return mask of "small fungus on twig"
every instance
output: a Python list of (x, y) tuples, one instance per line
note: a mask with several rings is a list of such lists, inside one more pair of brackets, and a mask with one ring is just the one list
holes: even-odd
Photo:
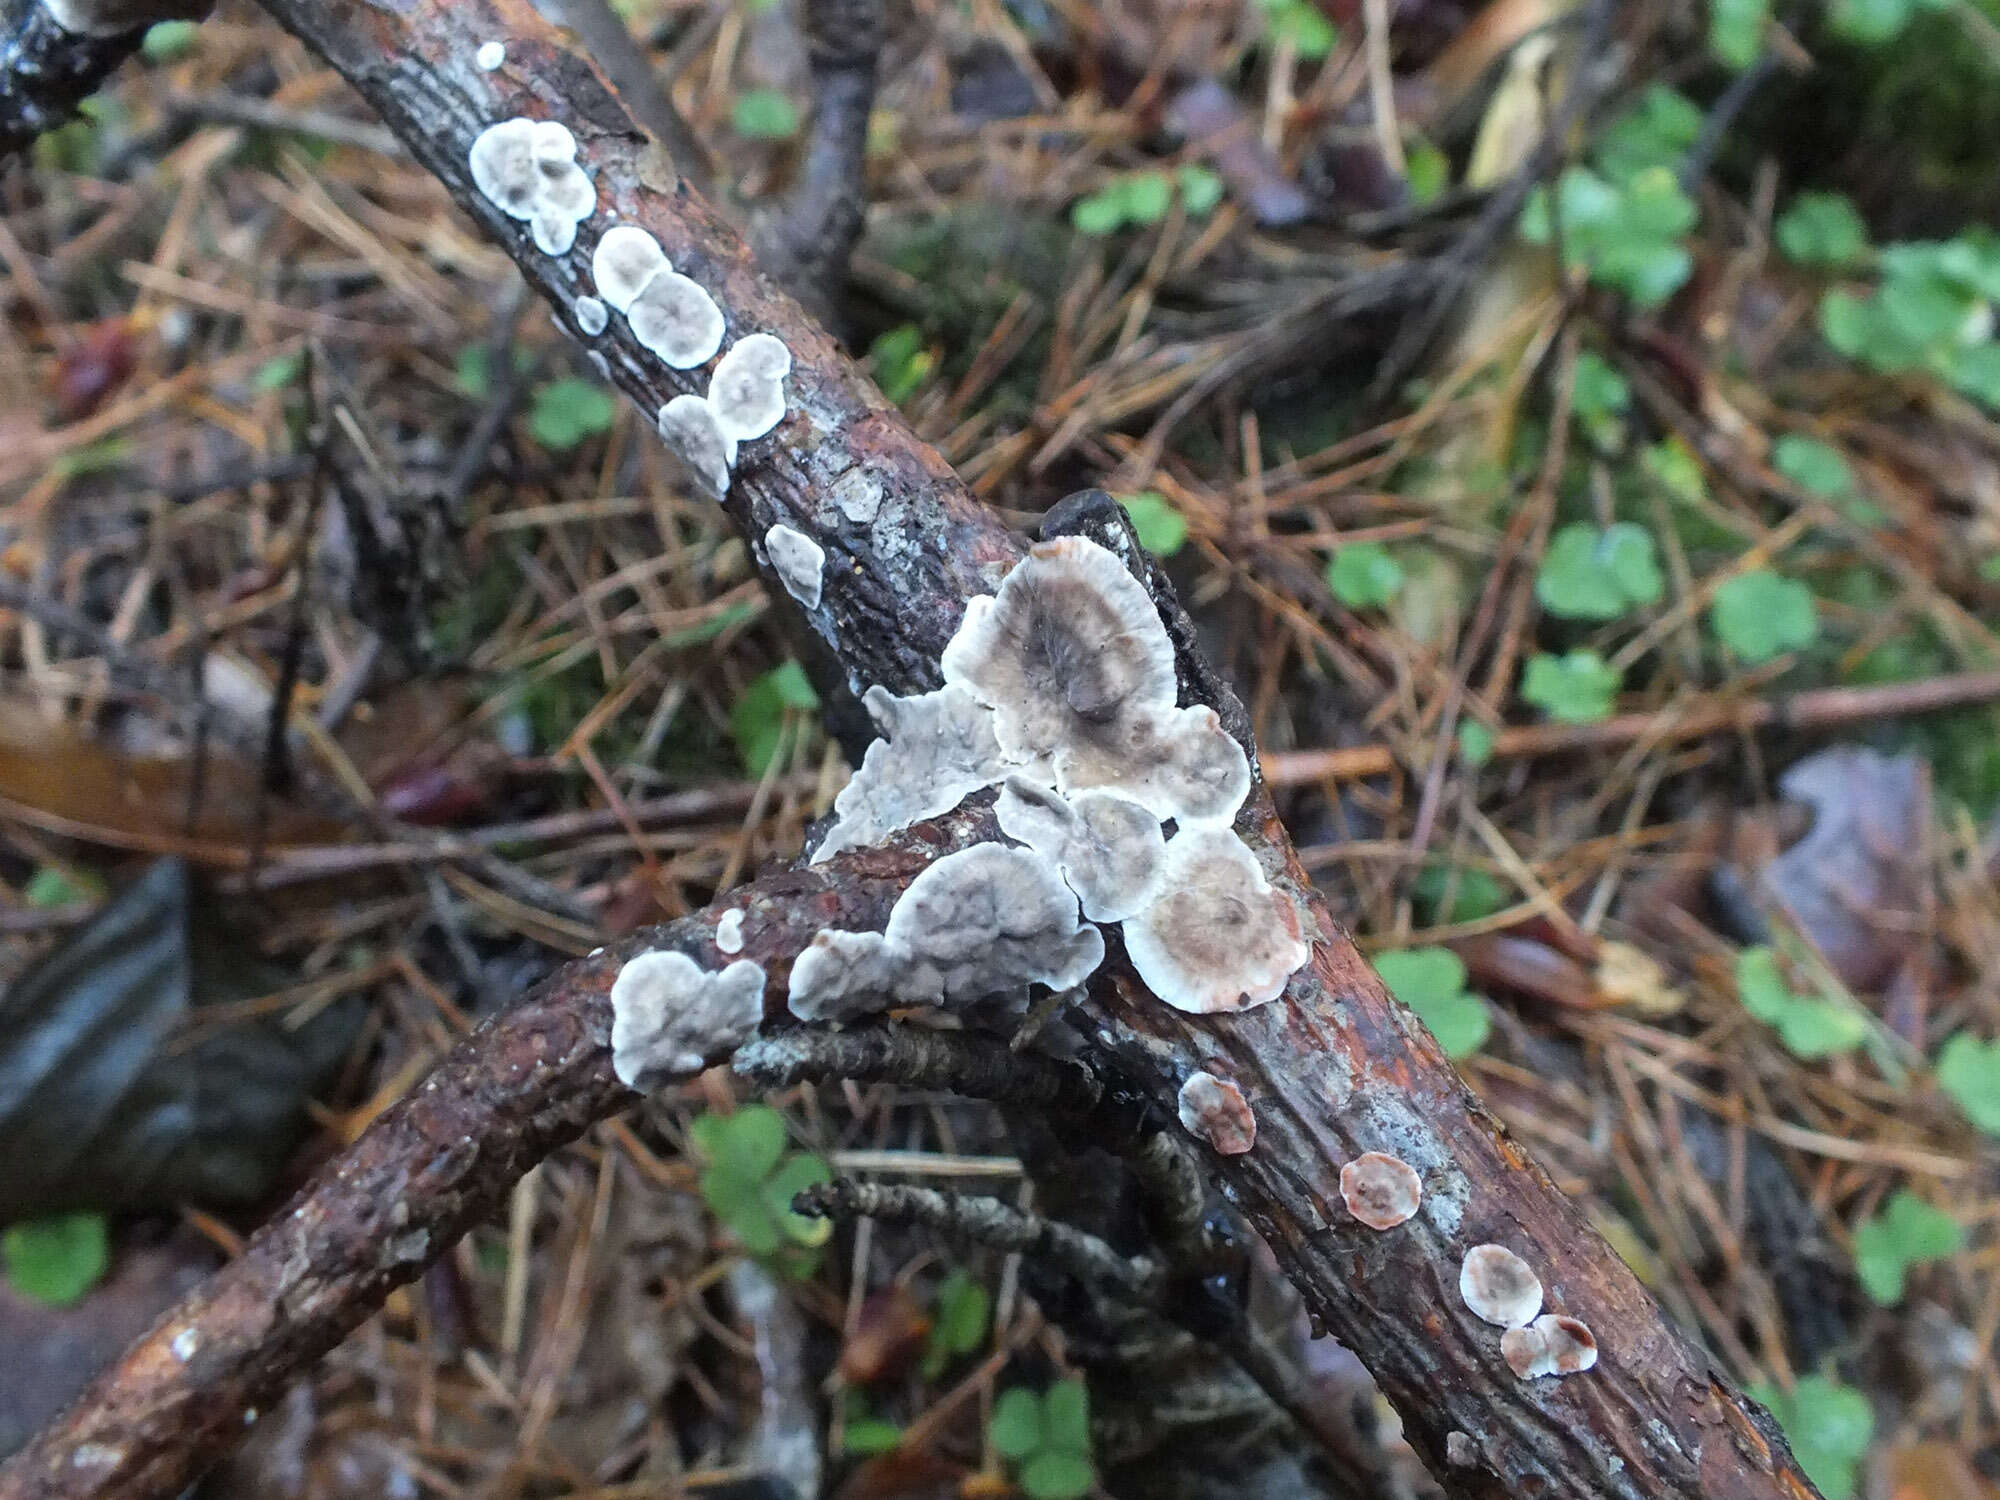
[(1343, 1165), (1339, 1176), (1343, 1201), (1355, 1218), (1372, 1229), (1383, 1231), (1399, 1226), (1414, 1216), (1421, 1202), (1421, 1181), (1416, 1171), (1398, 1157), (1384, 1153), (1368, 1152)]
[(782, 384), (791, 367), (791, 353), (783, 341), (768, 333), (753, 333), (739, 340), (723, 355), (711, 377), (708, 395), (722, 430), (737, 442), (754, 440), (771, 431), (783, 417), (785, 407)]
[(578, 298), (574, 305), (574, 317), (579, 328), (586, 336), (595, 337), (602, 333), (608, 325), (608, 311), (605, 303), (597, 297), (585, 295)]
[(475, 53), (475, 62), (481, 71), (490, 72), (497, 70), (504, 64), (506, 55), (504, 43), (497, 40), (489, 40), (479, 45)]
[(1133, 964), (1152, 992), (1177, 1009), (1197, 1013), (1238, 1010), (1272, 1001), (1282, 994), (1288, 979), (1310, 956), (1294, 900), (1268, 881), (1250, 849), (1231, 830), (1199, 827), (1181, 832), (1167, 844), (1159, 899), (1124, 924), (1124, 938)]
[(764, 970), (754, 962), (739, 959), (718, 972), (707, 971), (682, 952), (655, 949), (632, 958), (619, 970), (611, 987), (613, 1068), (621, 1082), (642, 1091), (701, 1070), (707, 1056), (727, 1052), (755, 1033), (763, 1017)]
[(681, 393), (661, 407), (657, 420), (659, 432), (670, 448), (719, 498), (727, 492), (736, 450), (734, 442), (727, 438), (716, 423), (713, 410), (703, 397)]
[(547, 255), (565, 255), (574, 245), (578, 225), (596, 206), (596, 189), (575, 160), (576, 140), (567, 127), (556, 121), (517, 117), (486, 127), (470, 147), (469, 170), (476, 188), (510, 217), (528, 222), (537, 247)]
[(1016, 990), (1035, 982), (1059, 991), (1077, 985), (1101, 964), (1105, 945), (1097, 928), (1079, 922), (1077, 902), (1051, 861), (1030, 851), (986, 842), (942, 857), (917, 876), (894, 905), (883, 934), (822, 929), (795, 962), (790, 977), (789, 1006), (804, 1020), (842, 1019), (902, 1004), (956, 1004)]
[(717, 923), (714, 940), (718, 950), (726, 954), (733, 955), (741, 952), (744, 946), (743, 926), (744, 912), (742, 908), (732, 908), (723, 914)]
[(1591, 1369), (1597, 1361), (1597, 1343), (1590, 1329), (1580, 1319), (1556, 1314), (1543, 1314), (1529, 1326), (1509, 1328), (1501, 1338), (1502, 1353), (1513, 1372), (1522, 1379), (1579, 1373)]
[(644, 229), (628, 224), (618, 224), (607, 229), (597, 242), (592, 259), (592, 279), (602, 300), (620, 313), (628, 312), (633, 301), (655, 275), (671, 270), (671, 264), (655, 238)]
[(807, 610), (818, 609), (822, 597), (825, 551), (810, 536), (781, 523), (770, 526), (765, 537), (765, 546), (772, 566), (787, 592)]
[(1251, 1108), (1238, 1086), (1205, 1071), (1196, 1071), (1182, 1084), (1177, 1097), (1177, 1115), (1184, 1128), (1221, 1155), (1242, 1155), (1253, 1148), (1256, 1134), (1256, 1121)]
[(1533, 1322), (1542, 1305), (1543, 1289), (1538, 1277), (1522, 1258), (1501, 1245), (1488, 1243), (1471, 1248), (1463, 1259), (1460, 1276), (1460, 1292), (1468, 1308), (1481, 1319), (1504, 1328), (1521, 1328)]
[(671, 369), (694, 369), (709, 362), (721, 346), (726, 324), (720, 308), (704, 288), (690, 278), (666, 268), (650, 276), (626, 310), (633, 337)]
[(1158, 819), (1141, 806), (1113, 793), (1091, 790), (1066, 799), (1024, 777), (1009, 777), (995, 805), (1001, 832), (1056, 861), (1068, 883), (1078, 896), (1085, 916), (1096, 922), (1121, 922), (1145, 908), (1156, 898), (1164, 865), (1165, 844)]

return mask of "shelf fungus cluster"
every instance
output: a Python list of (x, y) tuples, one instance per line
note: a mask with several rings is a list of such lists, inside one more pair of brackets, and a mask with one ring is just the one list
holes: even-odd
[(595, 188), (575, 159), (576, 140), (561, 122), (517, 117), (490, 125), (476, 138), (470, 150), (469, 167), (474, 184), (481, 193), (511, 217), (528, 223), (536, 246), (547, 255), (564, 255), (574, 246), (578, 225), (595, 209)]
[(1586, 1324), (1572, 1316), (1542, 1313), (1543, 1285), (1533, 1270), (1519, 1255), (1499, 1244), (1482, 1244), (1467, 1251), (1460, 1272), (1460, 1293), (1468, 1308), (1480, 1319), (1504, 1328), (1500, 1352), (1515, 1374), (1523, 1379), (1580, 1373), (1596, 1365), (1597, 1341)]
[[(1060, 988), (1077, 983), (1095, 967), (1103, 942), (1092, 923), (1119, 923), (1139, 977), (1168, 1004), (1192, 1012), (1231, 1011), (1274, 1000), (1309, 955), (1297, 903), (1271, 881), (1231, 825), (1251, 786), (1247, 756), (1209, 707), (1178, 705), (1174, 649), (1148, 592), (1110, 551), (1083, 537), (1038, 544), (992, 595), (975, 598), (941, 657), (943, 688), (902, 699), (872, 688), (864, 700), (882, 733), (835, 804), (836, 818), (812, 855), (822, 861), (949, 810), (978, 790), (999, 786), (996, 814), (1006, 844), (983, 845), (939, 861), (896, 906), (886, 934), (823, 932), (793, 972), (791, 1006), (802, 1017), (822, 1020), (922, 998), (950, 1004), (1031, 980)], [(912, 900), (936, 872), (974, 854), (978, 899), (953, 898), (951, 944), (976, 929), (1001, 957), (990, 971), (925, 957), (931, 919)], [(1005, 870), (1014, 905), (992, 904)], [(1042, 974), (1009, 957), (1038, 954)]]

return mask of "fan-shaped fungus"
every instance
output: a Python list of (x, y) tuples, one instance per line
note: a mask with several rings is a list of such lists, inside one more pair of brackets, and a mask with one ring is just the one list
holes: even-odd
[(1153, 992), (1178, 1010), (1200, 1013), (1243, 1009), (1278, 998), (1289, 976), (1308, 960), (1310, 949), (1302, 938), (1299, 911), (1289, 894), (1272, 886), (1247, 846), (1229, 829), (1197, 827), (1181, 832), (1167, 844), (1159, 899), (1124, 924), (1124, 938), (1135, 969)]
[(654, 237), (644, 229), (628, 224), (618, 224), (607, 229), (597, 242), (592, 259), (592, 278), (598, 294), (607, 305), (622, 313), (627, 312), (634, 300), (655, 275), (672, 270), (670, 262)]
[(469, 169), (477, 190), (510, 216), (529, 223), (535, 243), (545, 254), (562, 255), (573, 247), (577, 225), (593, 211), (596, 201), (595, 188), (574, 159), (576, 143), (573, 134), (560, 122), (519, 117), (488, 126), (474, 141), (469, 154)]
[(1460, 1276), (1460, 1292), (1468, 1308), (1481, 1319), (1505, 1328), (1522, 1328), (1534, 1320), (1542, 1304), (1543, 1288), (1535, 1273), (1522, 1258), (1501, 1245), (1488, 1243), (1473, 1247), (1463, 1259)]
[(1523, 1379), (1580, 1373), (1595, 1366), (1598, 1348), (1592, 1331), (1579, 1319), (1558, 1314), (1543, 1314), (1529, 1326), (1509, 1328), (1501, 1337), (1502, 1354), (1515, 1374)]
[(723, 356), (712, 373), (708, 395), (723, 431), (738, 442), (751, 441), (771, 431), (783, 417), (785, 406), (782, 383), (791, 366), (791, 353), (782, 341), (769, 333), (754, 333), (739, 340)]
[(920, 695), (896, 698), (878, 685), (864, 693), (863, 702), (883, 735), (869, 745), (861, 766), (835, 800), (836, 820), (811, 857), (817, 863), (849, 849), (871, 845), (894, 832), (957, 806), (966, 796), (1001, 779), (1008, 770), (993, 734), (993, 714), (962, 689), (950, 686)]
[(1402, 1160), (1386, 1153), (1368, 1152), (1343, 1165), (1339, 1178), (1343, 1202), (1356, 1219), (1379, 1232), (1401, 1225), (1417, 1213), (1422, 1194), (1421, 1180), (1415, 1170)]
[(1178, 1091), (1177, 1112), (1182, 1127), (1222, 1155), (1244, 1154), (1253, 1148), (1257, 1125), (1250, 1105), (1235, 1084), (1202, 1070), (1191, 1074)]
[(713, 298), (696, 281), (671, 270), (662, 270), (649, 277), (626, 310), (634, 338), (670, 368), (681, 370), (695, 368), (708, 362), (720, 347), (724, 333), (724, 316)]
[(706, 400), (698, 395), (683, 394), (675, 397), (661, 408), (657, 418), (660, 434), (684, 464), (720, 498), (728, 491), (730, 469), (735, 457), (735, 444), (722, 433)]
[(770, 526), (765, 537), (765, 547), (773, 568), (787, 592), (807, 610), (818, 609), (822, 595), (825, 552), (813, 538), (781, 523)]
[(1103, 922), (1123, 921), (1147, 907), (1157, 897), (1166, 849), (1158, 819), (1140, 805), (1114, 793), (1088, 790), (1067, 799), (1018, 775), (1007, 779), (995, 807), (1002, 832), (1056, 861), (1088, 919)]
[(754, 1033), (762, 1020), (765, 973), (758, 964), (739, 959), (718, 972), (707, 971), (685, 954), (667, 949), (638, 954), (621, 968), (611, 985), (613, 1065), (618, 1078), (633, 1089), (645, 1090), (701, 1070), (707, 1053), (726, 1051)]

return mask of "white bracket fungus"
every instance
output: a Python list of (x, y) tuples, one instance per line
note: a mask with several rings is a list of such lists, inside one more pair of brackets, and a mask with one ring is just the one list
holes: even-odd
[(689, 393), (674, 397), (660, 409), (657, 419), (660, 434), (674, 452), (719, 498), (728, 491), (730, 470), (736, 456), (736, 444), (719, 429), (712, 409), (704, 398)]
[(1158, 819), (1145, 808), (1112, 792), (1084, 791), (1067, 800), (1023, 777), (1009, 777), (995, 805), (999, 826), (1004, 834), (1055, 860), (1090, 921), (1120, 922), (1147, 908), (1158, 896), (1166, 846)]
[(796, 961), (791, 973), (789, 1005), (804, 1020), (840, 1019), (903, 1004), (943, 1004), (969, 1001), (1039, 983), (1060, 990), (1079, 984), (1103, 961), (1103, 940), (1096, 927), (1079, 923), (1077, 903), (1052, 862), (1027, 850), (987, 842), (944, 856), (920, 873), (895, 904), (883, 934), (822, 930)]
[(598, 293), (606, 304), (622, 313), (627, 312), (634, 300), (655, 275), (671, 270), (670, 262), (654, 237), (642, 228), (627, 223), (609, 227), (597, 241), (592, 260), (592, 277)]
[(1291, 975), (1310, 958), (1296, 905), (1289, 894), (1270, 885), (1251, 850), (1229, 829), (1197, 827), (1181, 832), (1166, 845), (1161, 884), (1163, 895), (1123, 926), (1127, 950), (1139, 975), (1155, 994), (1178, 1010), (1199, 1013), (1245, 1009), (1278, 998)]
[(495, 71), (504, 64), (506, 55), (505, 44), (497, 40), (489, 40), (479, 45), (475, 53), (475, 62), (479, 69), (486, 72)]
[(574, 316), (579, 329), (587, 336), (594, 337), (602, 333), (608, 325), (608, 313), (605, 303), (596, 297), (586, 295), (578, 298), (574, 305)]
[(1039, 544), (1005, 579), (996, 595), (975, 597), (941, 659), (944, 680), (961, 684), (996, 711), (1000, 746), (1016, 762), (1049, 775), (1064, 793), (1099, 788), (1121, 792), (1165, 821), (1228, 823), (1250, 787), (1247, 757), (1210, 708), (1177, 708), (1173, 645), (1144, 586), (1105, 548), (1085, 538), (1069, 537)]
[(895, 697), (877, 684), (864, 693), (863, 702), (883, 735), (869, 745), (861, 766), (835, 800), (836, 819), (811, 858), (816, 864), (850, 848), (866, 847), (911, 824), (947, 812), (973, 792), (999, 781), (1008, 771), (993, 732), (993, 715), (961, 688), (948, 686), (922, 695)]
[(1502, 1353), (1513, 1372), (1522, 1379), (1580, 1373), (1594, 1367), (1597, 1359), (1597, 1343), (1590, 1329), (1580, 1319), (1556, 1314), (1543, 1314), (1529, 1326), (1509, 1328), (1501, 1338)]
[(470, 172), (477, 190), (511, 217), (528, 222), (538, 249), (549, 255), (565, 255), (574, 245), (577, 227), (596, 207), (596, 190), (575, 159), (576, 139), (561, 122), (518, 117), (488, 126), (473, 142), (469, 158)]
[(739, 340), (723, 355), (712, 375), (708, 395), (722, 430), (737, 443), (763, 437), (781, 422), (785, 408), (782, 384), (791, 367), (791, 353), (783, 341), (768, 333), (754, 333)]
[(724, 913), (718, 921), (714, 939), (717, 948), (725, 954), (733, 955), (741, 952), (744, 945), (742, 927), (745, 913), (742, 908), (732, 908)]
[(724, 337), (724, 316), (712, 297), (694, 280), (670, 269), (661, 269), (647, 279), (626, 310), (634, 338), (670, 368), (681, 370), (696, 368), (714, 357)]
[(1251, 1108), (1238, 1086), (1205, 1071), (1196, 1071), (1182, 1084), (1177, 1097), (1177, 1113), (1182, 1127), (1222, 1155), (1239, 1155), (1253, 1149), (1257, 1125)]
[(1522, 1328), (1534, 1321), (1542, 1305), (1543, 1289), (1538, 1277), (1522, 1258), (1501, 1245), (1488, 1243), (1470, 1248), (1463, 1261), (1460, 1276), (1460, 1292), (1468, 1308), (1481, 1319), (1504, 1328)]
[(1415, 1215), (1422, 1197), (1421, 1179), (1415, 1170), (1401, 1159), (1385, 1153), (1368, 1152), (1343, 1165), (1339, 1176), (1342, 1200), (1357, 1220), (1374, 1230), (1383, 1231), (1399, 1226)]
[(705, 971), (691, 957), (675, 951), (657, 950), (638, 955), (622, 966), (611, 987), (613, 1065), (619, 1079), (633, 1089), (645, 1090), (701, 1070), (707, 1055), (731, 1048), (755, 1033), (763, 1017), (764, 970), (752, 961), (737, 960), (718, 972)]
[(780, 522), (770, 527), (765, 536), (765, 545), (772, 565), (787, 592), (807, 610), (818, 609), (822, 595), (825, 552), (812, 538)]

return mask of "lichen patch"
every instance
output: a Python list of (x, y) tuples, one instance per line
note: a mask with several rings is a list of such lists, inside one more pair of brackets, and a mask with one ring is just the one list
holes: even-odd
[(620, 969), (611, 986), (613, 1065), (618, 1078), (629, 1087), (642, 1091), (700, 1071), (707, 1057), (727, 1051), (754, 1034), (762, 1020), (765, 972), (757, 963), (739, 959), (717, 972), (707, 971), (684, 953), (657, 949), (635, 956)]
[(1177, 1114), (1183, 1128), (1221, 1155), (1245, 1154), (1255, 1146), (1256, 1122), (1250, 1105), (1236, 1084), (1205, 1071), (1198, 1071), (1190, 1075), (1177, 1093)]

